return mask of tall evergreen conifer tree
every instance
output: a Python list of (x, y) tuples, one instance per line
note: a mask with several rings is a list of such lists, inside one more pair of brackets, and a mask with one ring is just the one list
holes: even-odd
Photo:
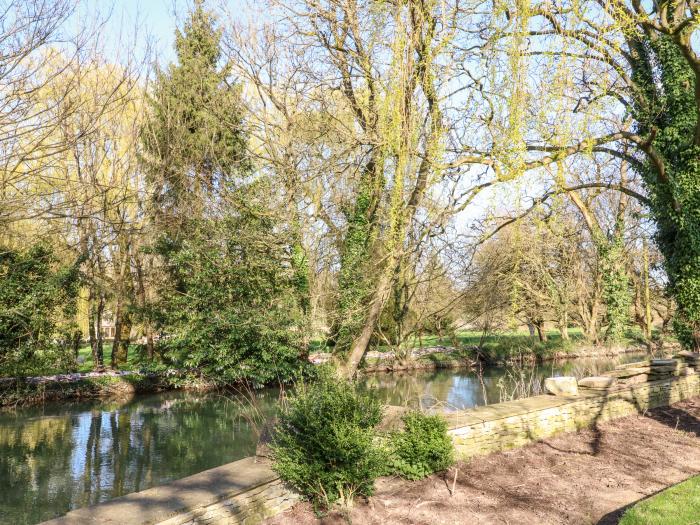
[(215, 27), (215, 17), (198, 0), (182, 31), (176, 33), (177, 63), (157, 73), (150, 101), (150, 116), (143, 130), (143, 158), (153, 192), (152, 210), (157, 240), (154, 247), (166, 275), (160, 296), (152, 311), (160, 331), (159, 347), (166, 360), (178, 367), (192, 369), (224, 384), (247, 379), (255, 383), (290, 380), (301, 372), (307, 362), (299, 358), (301, 351), (301, 318), (294, 269), (295, 254), (285, 237), (285, 226), (270, 207), (275, 188), (265, 176), (254, 172), (247, 156), (247, 145), (239, 87), (230, 77), (230, 71), (219, 66), (221, 31)]

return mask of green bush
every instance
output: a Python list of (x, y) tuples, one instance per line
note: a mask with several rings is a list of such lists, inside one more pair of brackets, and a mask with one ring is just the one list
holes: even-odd
[(56, 370), (69, 369), (75, 366), (75, 356), (79, 339), (78, 329), (74, 322), (80, 278), (79, 269), (80, 260), (70, 264), (62, 264), (54, 254), (51, 245), (41, 243), (22, 249), (16, 250), (0, 245), (0, 375), (21, 376), (40, 374)]
[(162, 238), (156, 247), (156, 251), (166, 265), (169, 283), (160, 290), (159, 301), (154, 305), (152, 314), (161, 336), (157, 349), (170, 367), (196, 371), (209, 380), (223, 384), (231, 384), (246, 381), (258, 385), (297, 380), (309, 369), (308, 361), (302, 358), (302, 314), (293, 291), (293, 274), (283, 260), (285, 248), (276, 244), (273, 222), (253, 213), (245, 215), (241, 212), (238, 216), (188, 222), (187, 238)]
[(362, 392), (352, 383), (324, 374), (312, 385), (300, 385), (282, 413), (273, 438), (272, 448), (274, 463), (273, 467), (280, 477), (309, 499), (316, 509), (329, 507), (337, 502), (349, 507), (356, 495), (371, 495), (374, 488), (374, 481), (385, 469), (385, 455), (376, 442), (375, 428), (382, 418), (381, 405), (370, 392)]
[(429, 416), (418, 412), (410, 412), (403, 417), (404, 430), (392, 434), (390, 441), (390, 451), (389, 466), (392, 472), (410, 480), (415, 480), (423, 478), (435, 472), (447, 469), (454, 462), (454, 451), (451, 439), (447, 433), (447, 422), (438, 415)]

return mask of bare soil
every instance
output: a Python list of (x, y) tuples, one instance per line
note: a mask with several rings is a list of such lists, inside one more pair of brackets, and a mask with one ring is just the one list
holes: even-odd
[[(410, 482), (395, 478), (378, 479), (376, 494), (367, 501), (357, 502), (349, 516), (352, 525), (397, 523), (402, 524), (615, 524), (628, 506), (667, 487), (700, 473), (700, 397), (671, 406), (652, 410), (643, 415), (627, 417), (600, 424), (594, 429), (565, 434), (518, 449), (473, 459), (456, 465), (457, 481), (451, 494), (455, 470), (451, 469), (418, 482)], [(308, 504), (303, 503), (267, 521), (268, 525), (342, 524), (348, 521), (339, 513), (332, 513), (318, 520)]]

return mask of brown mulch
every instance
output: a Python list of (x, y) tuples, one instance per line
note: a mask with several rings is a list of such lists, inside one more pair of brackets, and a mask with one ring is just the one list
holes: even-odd
[[(454, 469), (415, 483), (395, 478), (380, 479), (374, 496), (367, 501), (357, 502), (350, 515), (352, 525), (397, 523), (402, 524), (615, 524), (628, 505), (700, 472), (700, 397), (671, 406), (652, 410), (642, 416), (632, 416), (600, 424), (595, 429), (561, 435), (523, 448), (482, 457), (457, 465), (458, 473), (454, 494), (450, 495), (454, 474)], [(303, 503), (265, 522), (269, 525), (340, 524), (348, 522), (337, 513), (318, 520), (307, 503)]]

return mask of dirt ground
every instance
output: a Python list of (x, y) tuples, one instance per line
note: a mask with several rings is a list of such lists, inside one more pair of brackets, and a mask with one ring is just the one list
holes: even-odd
[[(523, 448), (478, 458), (459, 464), (454, 494), (450, 494), (454, 476), (454, 469), (415, 483), (393, 478), (379, 479), (375, 496), (366, 501), (356, 503), (350, 515), (352, 525), (397, 523), (402, 524), (615, 524), (628, 505), (700, 472), (700, 397), (671, 406), (650, 411), (644, 416), (634, 416), (603, 423), (595, 429), (561, 435)], [(317, 520), (308, 504), (302, 503), (265, 523), (269, 525), (339, 524), (348, 522), (336, 513)]]

